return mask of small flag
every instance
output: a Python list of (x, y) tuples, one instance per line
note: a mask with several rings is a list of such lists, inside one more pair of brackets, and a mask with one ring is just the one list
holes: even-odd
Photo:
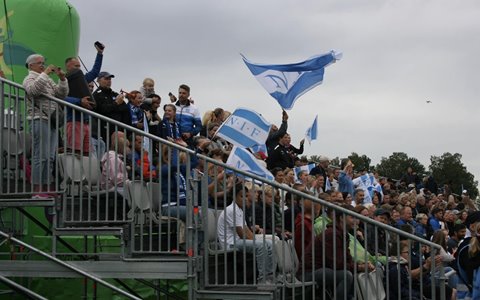
[[(274, 180), (274, 176), (262, 165), (260, 163), (251, 153), (244, 149), (234, 146), (227, 160), (226, 164), (234, 167), (243, 171), (246, 171), (254, 174), (269, 180)], [(241, 177), (245, 177), (243, 175), (237, 174), (237, 176)]]
[(242, 108), (238, 108), (222, 124), (215, 134), (236, 146), (244, 148), (249, 148), (258, 145), (265, 144), (267, 138), (270, 130), (271, 124), (265, 120), (262, 116), (251, 110)]
[(342, 54), (332, 51), (326, 54), (315, 56), (305, 61), (297, 63), (279, 65), (257, 64), (250, 62), (243, 56), (243, 60), (251, 72), (272, 97), (275, 98), (283, 109), (290, 110), (293, 106), (296, 100), (302, 95), (323, 82), (324, 73), (325, 67), (342, 58)]
[(310, 145), (311, 141), (312, 141), (317, 139), (318, 127), (318, 122), (317, 124), (318, 116), (319, 115), (317, 115), (314, 120), (312, 126), (307, 129), (306, 134), (306, 138)]

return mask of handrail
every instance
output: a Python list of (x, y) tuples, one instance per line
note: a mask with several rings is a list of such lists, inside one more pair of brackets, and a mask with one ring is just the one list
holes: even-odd
[[(392, 232), (417, 242), (420, 242), (440, 251), (441, 246), (430, 241), (421, 238), (413, 234), (408, 233), (389, 225), (377, 221), (329, 202), (294, 189), (266, 179), (255, 174), (244, 171), (222, 162), (216, 160), (205, 155), (199, 154), (192, 150), (149, 133), (147, 133), (135, 127), (130, 126), (74, 104), (68, 102), (48, 95), (44, 95), (49, 99), (63, 105), (92, 116), (99, 119), (149, 138), (153, 140), (167, 145), (196, 156), (201, 159), (213, 164), (233, 171), (234, 172), (272, 186), (276, 188), (302, 197), (311, 200), (324, 206), (338, 210), (347, 215), (352, 216), (366, 223), (374, 225)], [(22, 85), (2, 78), (0, 78), (1, 81), (5, 82), (21, 89), (24, 89)]]
[(22, 294), (30, 299), (32, 299), (47, 300), (48, 299), (19, 284), (14, 281), (11, 280), (6, 277), (0, 275), (0, 282), (2, 282), (7, 286)]
[(138, 300), (142, 299), (124, 291), (113, 285), (81, 269), (71, 265), (36, 248), (20, 240), (15, 238), (8, 234), (0, 230), (0, 235), (7, 239), (36, 253), (64, 267), (70, 270), (90, 279), (126, 297), (130, 299)]

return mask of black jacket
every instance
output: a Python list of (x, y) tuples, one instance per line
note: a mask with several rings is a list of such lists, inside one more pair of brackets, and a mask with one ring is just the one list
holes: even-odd
[[(97, 104), (96, 112), (102, 115), (123, 123), (127, 125), (131, 125), (131, 117), (130, 110), (127, 104), (123, 102), (119, 106), (115, 101), (115, 99), (119, 94), (108, 88), (103, 88), (99, 87), (93, 94), (95, 100)], [(101, 122), (101, 136), (105, 141), (107, 137), (107, 127), (105, 122)], [(115, 131), (115, 125), (110, 125), (108, 136)]]
[(295, 158), (298, 154), (302, 154), (304, 150), (303, 143), (300, 147), (300, 150), (291, 145), (287, 147), (280, 144), (278, 144), (273, 151), (269, 156), (267, 160), (268, 169), (272, 169), (276, 167), (280, 167), (281, 169), (290, 168), (294, 167)]

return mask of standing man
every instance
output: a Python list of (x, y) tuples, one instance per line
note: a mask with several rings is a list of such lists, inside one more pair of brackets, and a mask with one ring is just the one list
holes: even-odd
[[(92, 69), (83, 76), (80, 63), (78, 57), (70, 57), (66, 59), (65, 64), (66, 69), (69, 80), (69, 95), (65, 100), (89, 110), (95, 109), (95, 102), (90, 96), (91, 93), (88, 84), (94, 80), (98, 75), (101, 69), (103, 57), (104, 46), (94, 45), (97, 50), (97, 55)], [(73, 115), (72, 109), (67, 106), (67, 118), (66, 129), (67, 147), (76, 151), (80, 151), (83, 155), (88, 156), (90, 152), (90, 116), (87, 114), (82, 114), (78, 112)], [(98, 139), (95, 128), (92, 133), (94, 139)]]
[[(53, 65), (45, 66), (45, 60), (43, 56), (38, 54), (31, 54), (26, 61), (26, 66), (29, 71), (23, 82), (24, 87), (27, 95), (27, 119), (30, 123), (33, 141), (32, 170), (32, 180), (34, 195), (35, 198), (50, 198), (52, 195), (46, 192), (52, 190), (49, 185), (53, 179), (52, 172), (54, 165), (55, 155), (58, 144), (58, 128), (63, 120), (63, 114), (58, 104), (44, 96), (46, 95), (63, 99), (68, 95), (68, 83), (65, 74), (60, 68)], [(59, 79), (57, 84), (48, 76), (54, 72)]]
[[(123, 123), (127, 125), (131, 125), (131, 117), (129, 108), (127, 104), (124, 100), (124, 96), (117, 93), (111, 89), (112, 79), (116, 76), (104, 71), (99, 73), (97, 80), (99, 87), (94, 93), (93, 95), (97, 105), (96, 111), (100, 114)], [(109, 132), (107, 132), (107, 126), (105, 122), (100, 122), (100, 126), (101, 136), (105, 142), (110, 135), (114, 132), (116, 126), (110, 124)]]
[(192, 148), (193, 137), (199, 133), (202, 127), (201, 118), (200, 113), (197, 107), (189, 101), (190, 91), (190, 87), (184, 84), (179, 86), (178, 97), (178, 101), (175, 103), (176, 107), (176, 120), (179, 124), (180, 128), (180, 133), (184, 141)]

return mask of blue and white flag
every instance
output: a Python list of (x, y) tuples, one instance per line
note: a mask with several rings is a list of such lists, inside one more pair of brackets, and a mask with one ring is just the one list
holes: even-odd
[(312, 140), (316, 140), (318, 136), (318, 124), (317, 122), (318, 118), (318, 114), (315, 118), (313, 123), (312, 126), (307, 129), (306, 134), (306, 139), (307, 139), (310, 144)]
[(234, 145), (239, 147), (246, 148), (252, 147), (256, 145), (260, 145), (265, 144), (267, 138), (270, 130), (271, 124), (265, 120), (262, 116), (251, 110), (243, 108), (239, 108), (234, 111), (220, 127), (215, 134), (228, 141)]
[(298, 176), (301, 171), (307, 171), (307, 174), (310, 174), (310, 171), (316, 166), (315, 163), (310, 163), (312, 164), (309, 164), (297, 167), (294, 168), (294, 175), (295, 181), (298, 181)]
[(264, 154), (266, 156), (268, 156), (268, 152), (266, 144), (261, 144), (263, 145), (255, 145), (249, 148), (251, 149), (253, 153), (257, 153), (260, 152)]
[(379, 187), (381, 191), (381, 187), (380, 185), (376, 180), (373, 174), (371, 172), (370, 174), (366, 174), (356, 178), (352, 180), (355, 187), (356, 188), (360, 188), (364, 190), (365, 194), (363, 204), (370, 203), (372, 203), (373, 195), (374, 191), (379, 189)]
[(326, 54), (319, 55), (302, 62), (290, 64), (279, 65), (257, 64), (250, 62), (243, 56), (243, 60), (251, 72), (272, 97), (276, 99), (282, 108), (289, 111), (293, 106), (297, 98), (323, 82), (324, 73), (325, 67), (342, 58), (342, 54), (332, 51)]
[[(230, 154), (226, 163), (227, 164), (243, 171), (249, 172), (269, 180), (274, 180), (274, 176), (268, 171), (266, 167), (261, 164), (259, 160), (254, 157), (251, 153), (244, 149), (234, 146)], [(245, 177), (242, 175), (238, 174), (236, 175), (240, 177)]]

